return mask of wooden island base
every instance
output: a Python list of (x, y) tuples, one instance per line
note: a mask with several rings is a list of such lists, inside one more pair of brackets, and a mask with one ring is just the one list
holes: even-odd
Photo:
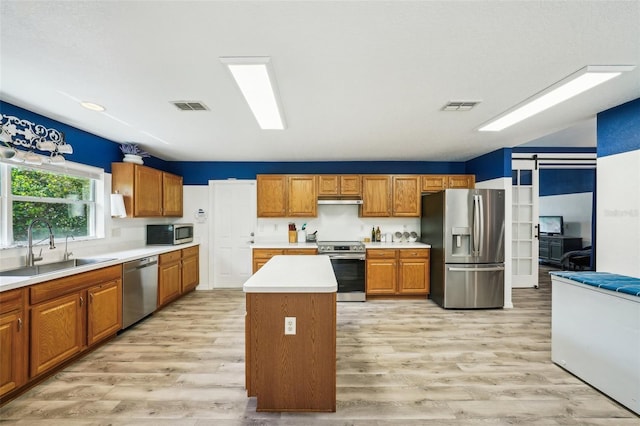
[(246, 295), (245, 348), (246, 387), (250, 397), (257, 397), (257, 411), (313, 411), (336, 412), (336, 299), (337, 283), (329, 256), (289, 255), (279, 255), (273, 257), (243, 284)]
[[(257, 397), (257, 411), (311, 411), (336, 412), (336, 293), (246, 293), (246, 384), (248, 395)], [(296, 335), (284, 335), (285, 317), (296, 317)]]

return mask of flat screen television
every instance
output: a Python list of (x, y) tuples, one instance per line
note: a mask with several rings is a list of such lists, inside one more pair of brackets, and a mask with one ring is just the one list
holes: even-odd
[(563, 216), (539, 216), (539, 229), (541, 234), (550, 235), (563, 235)]

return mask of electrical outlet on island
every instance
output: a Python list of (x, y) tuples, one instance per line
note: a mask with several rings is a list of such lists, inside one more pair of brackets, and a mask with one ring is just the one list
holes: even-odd
[(296, 333), (296, 317), (285, 317), (285, 329), (284, 334), (287, 335), (295, 335)]

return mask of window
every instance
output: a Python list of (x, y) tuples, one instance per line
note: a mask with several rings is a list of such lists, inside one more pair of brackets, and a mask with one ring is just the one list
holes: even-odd
[[(0, 163), (0, 194), (2, 214), (2, 247), (24, 244), (27, 240), (28, 227), (34, 219), (41, 218), (50, 224), (56, 238), (63, 239), (69, 235), (79, 239), (97, 237), (102, 226), (97, 226), (98, 195), (102, 194), (103, 178), (102, 170), (67, 162), (64, 168), (44, 165), (40, 166), (28, 166), (21, 164)], [(46, 225), (39, 223), (32, 228), (33, 241), (37, 242), (49, 236)]]

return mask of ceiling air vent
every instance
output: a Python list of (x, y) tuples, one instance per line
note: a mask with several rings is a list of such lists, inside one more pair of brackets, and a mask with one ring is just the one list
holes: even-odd
[(444, 111), (468, 111), (475, 107), (481, 101), (450, 101), (441, 109)]
[(171, 103), (176, 106), (179, 110), (184, 111), (205, 111), (210, 109), (203, 103), (198, 101), (172, 101)]

